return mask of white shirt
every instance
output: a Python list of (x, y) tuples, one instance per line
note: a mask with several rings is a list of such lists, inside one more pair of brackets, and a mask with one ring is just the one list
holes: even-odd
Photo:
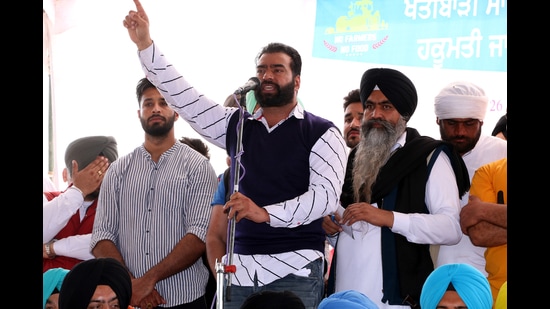
[[(82, 220), (88, 207), (92, 204), (92, 201), (85, 202), (80, 191), (70, 186), (66, 191), (61, 194), (50, 201), (43, 195), (43, 243), (50, 242), (60, 230), (64, 228), (72, 216), (78, 211), (80, 212), (80, 219)], [(91, 233), (89, 234), (71, 236), (55, 241), (54, 248), (56, 255), (70, 257), (82, 260), (85, 260), (94, 258), (90, 251), (90, 247)]]
[[(446, 264), (453, 263), (466, 263), (472, 265), (486, 276), (485, 263), (485, 259), (484, 255), (486, 248), (473, 245), (469, 236), (463, 235), (461, 241), (455, 245), (450, 245), (440, 246), (438, 257), (435, 263), (436, 267)], [(472, 150), (462, 156), (468, 170), (469, 177), (471, 181), (476, 169), (485, 164), (507, 157), (507, 141), (501, 139), (493, 136), (482, 135)], [(468, 203), (469, 191), (461, 198), (461, 207), (463, 207)]]
[[(441, 151), (435, 162), (426, 184), (425, 199), (429, 214), (412, 213), (408, 214), (393, 211), (394, 217), (392, 232), (405, 236), (409, 242), (427, 244), (457, 244), (462, 234), (459, 223), (460, 202), (454, 173), (449, 158), (445, 153)], [(353, 225), (354, 231), (354, 240), (348, 233), (340, 233), (336, 247), (337, 253), (337, 273), (335, 285), (335, 291), (337, 292), (349, 289), (357, 290), (365, 294), (381, 308), (405, 308), (410, 309), (410, 306), (391, 306), (381, 302), (383, 282), (381, 250), (381, 228), (365, 222), (358, 222)], [(406, 132), (399, 138), (398, 143), (404, 145), (406, 136)], [(371, 207), (378, 207), (375, 203)]]

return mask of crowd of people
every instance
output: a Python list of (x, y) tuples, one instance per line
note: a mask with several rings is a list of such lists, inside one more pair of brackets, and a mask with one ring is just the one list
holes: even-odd
[[(76, 140), (66, 148), (63, 179), (69, 186), (63, 191), (44, 189), (43, 214), (43, 309), (111, 308), (234, 309), (275, 308), (323, 309), (340, 308), (481, 308), (507, 308), (507, 127), (504, 116), (490, 136), (481, 133), (489, 99), (480, 86), (459, 80), (444, 87), (434, 99), (435, 123), (440, 129), (440, 140), (425, 136), (408, 124), (420, 101), (413, 81), (402, 72), (391, 68), (367, 68), (360, 80), (359, 88), (353, 89), (343, 98), (344, 120), (342, 133), (332, 121), (308, 112), (298, 97), (301, 81), (302, 59), (297, 49), (277, 41), (264, 46), (255, 58), (257, 85), (230, 96), (220, 105), (192, 86), (151, 37), (148, 17), (139, 0), (134, 0), (135, 6), (122, 21), (138, 51), (137, 59), (145, 76), (136, 83), (137, 114), (144, 133), (143, 143), (119, 158), (116, 140), (110, 136), (87, 136)], [(228, 172), (217, 176), (210, 162), (209, 148), (203, 140), (227, 151)], [(181, 118), (203, 138), (175, 137), (174, 123)]]

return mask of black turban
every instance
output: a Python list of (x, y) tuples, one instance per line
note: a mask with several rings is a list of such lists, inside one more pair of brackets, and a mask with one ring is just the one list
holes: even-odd
[(363, 74), (360, 85), (360, 98), (364, 107), (367, 99), (374, 89), (376, 85), (404, 118), (408, 121), (413, 114), (416, 108), (418, 100), (416, 88), (409, 78), (399, 71), (387, 68), (373, 68), (368, 70)]
[(118, 261), (112, 258), (96, 258), (81, 262), (74, 266), (66, 275), (60, 290), (59, 301), (59, 309), (86, 309), (98, 285), (106, 285), (110, 286), (117, 296), (120, 307), (125, 309), (129, 306), (132, 293), (132, 288), (130, 275), (124, 266)]
[(106, 157), (109, 161), (111, 163), (118, 158), (117, 143), (114, 137), (110, 136), (90, 136), (77, 139), (69, 144), (65, 152), (65, 164), (69, 171), (70, 175), (72, 175), (72, 160), (76, 160), (78, 164), (78, 169), (82, 170), (89, 164), (99, 155)]

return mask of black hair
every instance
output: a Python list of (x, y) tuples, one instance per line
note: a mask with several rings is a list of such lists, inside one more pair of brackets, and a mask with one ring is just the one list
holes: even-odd
[(273, 42), (262, 48), (262, 49), (259, 53), (256, 58), (256, 65), (260, 57), (264, 54), (278, 53), (281, 52), (287, 54), (291, 59), (290, 67), (292, 71), (294, 77), (301, 75), (302, 61), (301, 57), (298, 51), (292, 47), (281, 43)]
[(143, 78), (139, 80), (137, 85), (136, 88), (136, 94), (138, 102), (138, 104), (141, 108), (141, 104), (140, 104), (143, 94), (147, 89), (152, 88), (156, 88), (156, 86), (151, 83), (147, 78)]
[(184, 137), (182, 137), (179, 141), (189, 146), (193, 149), (200, 153), (208, 159), (210, 159), (209, 149), (207, 145), (200, 139), (196, 138)]
[(344, 100), (343, 106), (344, 110), (352, 103), (357, 102), (361, 103), (360, 95), (360, 91), (359, 89), (356, 89), (352, 90), (343, 98)]

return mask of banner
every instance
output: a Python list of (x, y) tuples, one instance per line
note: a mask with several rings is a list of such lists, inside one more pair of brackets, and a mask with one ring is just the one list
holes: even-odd
[(317, 0), (313, 53), (312, 57), (394, 65), (453, 69), (507, 72), (507, 10), (505, 0), (362, 0), (358, 1), (340, 0)]

